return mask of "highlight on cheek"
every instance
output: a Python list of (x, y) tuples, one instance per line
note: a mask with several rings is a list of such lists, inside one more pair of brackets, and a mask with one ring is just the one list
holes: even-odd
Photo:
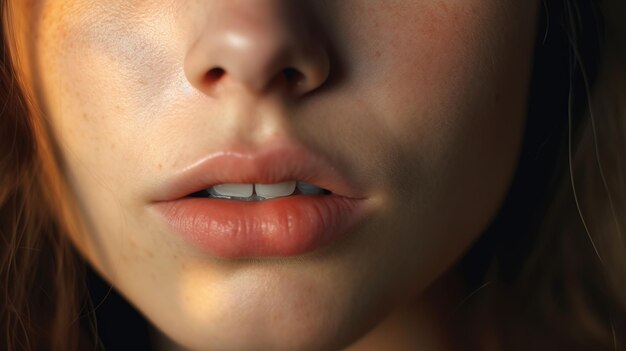
[(100, 343), (107, 349), (238, 350), (409, 350), (522, 349), (615, 350), (626, 326), (622, 272), (626, 271), (619, 234), (621, 205), (619, 187), (620, 114), (609, 105), (620, 101), (618, 55), (609, 49), (622, 34), (613, 32), (604, 43), (590, 38), (612, 29), (608, 1), (384, 0), (41, 1), (0, 1), (5, 59), (0, 61), (0, 170), (0, 259), (0, 277), (5, 283), (0, 301), (0, 349), (86, 350)]

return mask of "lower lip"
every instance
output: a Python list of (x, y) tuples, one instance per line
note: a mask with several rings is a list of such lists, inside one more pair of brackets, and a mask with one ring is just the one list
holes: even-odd
[(301, 255), (315, 250), (343, 237), (366, 218), (365, 200), (348, 198), (335, 195), (298, 195), (253, 202), (205, 198), (185, 198), (172, 201), (156, 203), (156, 208), (165, 219), (172, 231), (181, 236), (188, 242), (211, 255), (230, 259), (241, 258), (278, 256), (282, 257)]

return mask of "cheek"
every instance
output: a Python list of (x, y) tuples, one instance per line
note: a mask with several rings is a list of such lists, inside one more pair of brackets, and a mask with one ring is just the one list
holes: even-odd
[[(353, 101), (352, 108), (367, 110), (343, 129), (362, 129), (361, 135), (369, 135), (370, 144), (388, 144), (391, 149), (386, 155), (404, 154), (405, 158), (395, 163), (420, 162), (431, 173), (450, 171), (455, 164), (468, 164), (468, 156), (478, 158), (474, 168), (485, 166), (484, 172), (499, 164), (488, 160), (502, 160), (506, 153), (508, 163), (512, 163), (521, 133), (534, 30), (533, 18), (536, 6), (530, 2), (502, 5), (495, 1), (449, 1), (415, 2), (408, 1), (386, 6), (377, 4), (375, 10), (365, 7), (359, 10), (359, 22), (336, 19), (340, 23), (354, 24), (337, 29), (347, 46), (342, 53), (352, 65), (345, 70), (352, 81), (353, 95), (344, 95), (346, 101)], [(395, 179), (394, 175), (407, 173), (394, 166), (384, 179)], [(345, 101), (337, 101), (337, 106), (348, 105)], [(380, 153), (373, 149), (371, 155)]]
[(512, 86), (498, 86), (498, 80), (524, 80), (523, 75), (509, 76), (513, 68), (523, 68), (527, 60), (510, 60), (505, 53), (521, 43), (515, 39), (515, 45), (511, 45), (505, 40), (517, 35), (517, 29), (505, 26), (504, 21), (508, 16), (487, 1), (477, 5), (473, 2), (456, 3), (452, 1), (446, 6), (441, 1), (427, 9), (404, 11), (410, 13), (425, 13), (424, 17), (405, 15), (394, 16), (393, 21), (384, 28), (385, 35), (377, 40), (381, 48), (375, 48), (379, 66), (371, 84), (374, 88), (369, 97), (381, 103), (390, 114), (407, 118), (387, 118), (390, 128), (403, 132), (420, 133), (430, 133), (447, 128), (453, 128), (466, 119), (473, 119), (472, 125), (481, 124), (475, 114), (490, 115), (494, 113), (497, 92), (506, 90), (511, 96), (522, 96), (524, 91), (515, 88), (520, 84)]
[[(109, 115), (109, 121), (132, 115), (135, 122), (153, 114), (167, 101), (166, 97), (176, 77), (176, 64), (179, 60), (171, 54), (172, 41), (162, 40), (165, 34), (162, 22), (141, 17), (136, 19), (120, 18), (118, 11), (108, 10), (84, 14), (85, 10), (77, 10), (78, 14), (74, 17), (60, 17), (54, 25), (49, 25), (50, 30), (42, 32), (41, 51), (45, 54), (40, 56), (39, 67), (50, 67), (52, 71), (43, 75), (46, 80), (48, 103), (58, 108), (60, 103), (70, 103), (90, 112), (99, 111), (100, 114)], [(55, 84), (61, 88), (60, 92), (50, 88)], [(54, 13), (57, 9), (52, 7), (49, 12)]]
[[(515, 13), (523, 8), (528, 15), (521, 18), (531, 19), (534, 6), (511, 6), (501, 8), (487, 1), (481, 3), (473, 2), (455, 3), (451, 1), (447, 7), (440, 5), (429, 12), (430, 16), (420, 21), (408, 18), (402, 31), (391, 31), (389, 48), (383, 59), (383, 73), (373, 86), (380, 90), (371, 92), (371, 99), (377, 101), (386, 125), (395, 140), (420, 157), (420, 161), (433, 167), (429, 171), (443, 170), (454, 174), (450, 168), (466, 165), (466, 170), (477, 169), (488, 174), (490, 169), (509, 168), (514, 161), (522, 134), (533, 34), (526, 29), (534, 27), (532, 23), (522, 23), (515, 19)], [(505, 166), (493, 161), (507, 161)]]
[[(37, 49), (40, 54), (35, 66), (35, 81), (40, 81), (45, 98), (44, 107), (49, 113), (55, 134), (61, 142), (75, 179), (83, 189), (111, 188), (115, 194), (130, 194), (137, 188), (139, 175), (145, 173), (146, 164), (152, 165), (149, 150), (151, 146), (144, 140), (159, 140), (159, 135), (152, 126), (156, 115), (166, 118), (174, 101), (182, 101), (189, 94), (181, 83), (180, 57), (176, 56), (179, 41), (171, 38), (175, 33), (165, 31), (169, 18), (157, 11), (142, 11), (136, 4), (124, 6), (122, 2), (112, 2), (106, 5), (78, 2), (49, 3), (42, 8), (40, 19), (42, 29), (38, 34)], [(129, 172), (119, 172), (122, 167)], [(147, 14), (155, 18), (146, 18)]]
[(350, 50), (359, 54), (352, 72), (356, 87), (351, 101), (360, 101), (353, 108), (364, 110), (349, 123), (342, 125), (343, 130), (358, 129), (349, 133), (363, 138), (353, 144), (360, 145), (369, 169), (361, 168), (361, 173), (370, 174), (393, 217), (406, 233), (407, 251), (419, 252), (424, 262), (441, 264), (461, 251), (474, 238), (479, 235), (496, 212), (506, 192), (516, 164), (522, 138), (534, 29), (533, 17), (536, 6), (528, 2), (521, 5), (497, 6), (495, 1), (435, 1), (406, 3), (390, 13), (375, 12), (366, 22), (374, 24), (347, 31), (353, 33)]

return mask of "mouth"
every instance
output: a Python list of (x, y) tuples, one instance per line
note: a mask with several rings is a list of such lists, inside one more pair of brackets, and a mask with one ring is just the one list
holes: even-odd
[(331, 191), (307, 182), (294, 180), (285, 182), (270, 184), (235, 184), (237, 183), (215, 185), (209, 188), (194, 192), (186, 196), (192, 198), (208, 198), (223, 199), (241, 201), (261, 201), (283, 197), (303, 195), (333, 195)]
[(226, 259), (297, 256), (325, 247), (349, 234), (368, 217), (371, 211), (365, 192), (354, 185), (330, 162), (298, 144), (274, 144), (268, 148), (249, 151), (231, 150), (218, 152), (178, 172), (163, 187), (152, 206), (171, 232), (196, 248), (214, 257)]

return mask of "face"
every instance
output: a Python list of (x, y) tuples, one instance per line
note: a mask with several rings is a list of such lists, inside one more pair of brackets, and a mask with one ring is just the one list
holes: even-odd
[[(302, 1), (257, 0), (253, 1), (96, 0), (14, 1), (13, 24), (22, 74), (49, 120), (67, 166), (66, 176), (80, 204), (84, 230), (69, 235), (83, 256), (159, 329), (179, 343), (193, 349), (337, 349), (354, 342), (403, 301), (414, 299), (456, 262), (496, 216), (514, 173), (523, 133), (537, 1), (492, 0)], [(325, 160), (359, 197), (363, 213), (345, 235), (314, 251), (287, 256), (221, 257), (179, 236), (157, 208), (173, 179), (213, 155), (239, 151), (259, 153), (276, 145), (296, 146)]]

